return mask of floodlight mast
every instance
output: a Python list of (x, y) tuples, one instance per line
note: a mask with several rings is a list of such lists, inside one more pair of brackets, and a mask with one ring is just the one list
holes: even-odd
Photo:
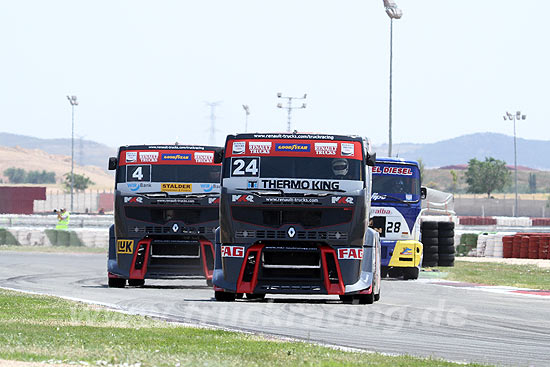
[(71, 96), (67, 95), (67, 99), (68, 99), (71, 105), (72, 112), (71, 135), (71, 175), (70, 179), (71, 187), (71, 199), (70, 208), (71, 212), (73, 211), (74, 207), (73, 208), (74, 184), (74, 107), (78, 105), (77, 96), (73, 95)]
[(277, 103), (277, 108), (282, 108), (287, 109), (288, 113), (287, 126), (287, 132), (291, 133), (291, 113), (293, 109), (302, 109), (306, 108), (307, 104), (303, 102), (301, 106), (292, 106), (292, 101), (293, 99), (304, 100), (308, 97), (307, 96), (306, 92), (302, 97), (299, 97), (283, 96), (281, 92), (279, 92), (278, 94), (277, 92), (277, 97), (281, 99), (287, 99), (287, 105), (285, 108), (282, 103)]
[(514, 216), (517, 217), (518, 215), (518, 186), (517, 163), (517, 155), (516, 132), (516, 120), (525, 120), (527, 115), (522, 115), (520, 111), (516, 111), (516, 114), (514, 114), (507, 112), (503, 117), (505, 121), (508, 120), (513, 121), (514, 145), (514, 160), (515, 182), (515, 199)]

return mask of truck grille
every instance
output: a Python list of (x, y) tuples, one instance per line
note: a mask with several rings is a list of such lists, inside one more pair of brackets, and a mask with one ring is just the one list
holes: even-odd
[[(307, 240), (347, 240), (349, 235), (345, 232), (335, 231), (297, 231), (294, 239)], [(243, 231), (235, 231), (236, 238), (244, 239), (248, 238), (261, 239), (290, 239), (286, 231), (264, 230), (245, 230)]]
[(261, 279), (314, 279), (319, 280), (321, 277), (321, 263), (320, 252), (317, 247), (268, 246), (262, 250), (261, 263)]
[(172, 234), (176, 233), (180, 234), (199, 235), (211, 235), (215, 233), (215, 227), (179, 227), (177, 232), (174, 232), (172, 226), (136, 226), (130, 229), (130, 231), (135, 233), (154, 234)]
[(151, 256), (150, 265), (179, 265), (185, 263), (190, 259), (200, 259), (200, 244), (198, 241), (188, 240), (153, 240), (151, 244)]
[(353, 212), (352, 208), (286, 208), (253, 208), (249, 207), (233, 206), (231, 210), (234, 220), (252, 224), (276, 228), (289, 224), (293, 224), (300, 225), (305, 228), (323, 227), (351, 222)]

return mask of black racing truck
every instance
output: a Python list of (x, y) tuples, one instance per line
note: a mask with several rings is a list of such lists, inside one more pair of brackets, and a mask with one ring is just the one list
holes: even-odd
[(232, 301), (245, 295), (251, 299), (262, 299), (267, 294), (322, 294), (339, 295), (344, 302), (373, 303), (380, 296), (380, 245), (378, 233), (368, 227), (371, 191), (371, 168), (375, 163), (375, 155), (369, 152), (367, 141), (360, 137), (310, 134), (240, 134), (227, 136), (222, 165), (222, 183), (220, 201), (220, 227), (216, 234), (214, 275), (213, 279), (216, 301)]
[(221, 148), (206, 146), (189, 146), (177, 145), (155, 146), (140, 145), (136, 146), (123, 146), (119, 148), (118, 156), (109, 158), (109, 170), (116, 170), (114, 225), (110, 227), (108, 265), (108, 286), (113, 287), (125, 287), (127, 279), (130, 286), (143, 286), (146, 278), (175, 278), (187, 276), (204, 276), (211, 285), (214, 255), (213, 240), (218, 221), (219, 204)]

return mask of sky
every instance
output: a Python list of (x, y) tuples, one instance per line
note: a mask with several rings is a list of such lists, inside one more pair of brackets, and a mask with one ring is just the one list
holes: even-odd
[[(248, 132), (281, 132), (287, 129), (287, 111), (277, 108), (277, 93), (298, 98), (307, 92), (307, 100), (293, 100), (295, 107), (306, 101), (307, 108), (292, 111), (292, 131), (369, 136), (374, 145), (388, 143), (390, 21), (380, 0), (280, 0), (276, 1), (246, 0), (76, 1), (8, 0), (0, 2), (0, 131), (44, 138), (71, 138), (71, 108), (66, 95), (76, 95), (80, 104), (75, 107), (75, 136), (113, 146), (132, 144), (223, 144), (227, 134), (245, 131), (244, 103), (249, 106)], [(513, 136), (513, 123), (502, 119), (504, 112), (520, 110), (528, 119), (517, 123), (517, 137), (550, 141), (550, 128), (547, 115), (550, 55), (547, 38), (550, 33), (550, 0), (395, 0), (404, 13), (402, 18), (393, 22), (393, 146), (403, 143), (429, 143), (477, 132), (497, 132)], [(214, 141), (211, 137), (210, 103), (217, 102)]]

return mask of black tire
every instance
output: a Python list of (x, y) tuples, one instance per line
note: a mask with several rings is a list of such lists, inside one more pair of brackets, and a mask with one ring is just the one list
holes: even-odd
[(126, 285), (126, 279), (120, 278), (108, 278), (108, 286), (111, 288), (124, 288)]
[(453, 267), (454, 265), (454, 261), (447, 262), (443, 261), (438, 263), (438, 266), (445, 267)]
[(380, 292), (374, 295), (374, 300), (375, 302), (380, 300)]
[(438, 229), (438, 222), (432, 221), (426, 221), (421, 223), (421, 229)]
[(436, 229), (423, 229), (422, 228), (421, 233), (422, 238), (430, 237), (435, 238), (439, 237), (438, 236), (438, 230)]
[(237, 293), (236, 295), (236, 299), (242, 299), (244, 295), (243, 293)]
[(439, 263), (448, 262), (454, 262), (455, 258), (455, 255), (453, 254), (439, 254), (439, 257), (438, 261)]
[(381, 278), (383, 279), (387, 277), (388, 277), (388, 267), (386, 266), (381, 266)]
[(129, 279), (128, 281), (128, 285), (131, 286), (136, 287), (140, 287), (144, 286), (145, 282), (145, 280), (143, 279)]
[(397, 278), (401, 276), (402, 276), (402, 269), (400, 268), (390, 268), (388, 271), (388, 276), (391, 278)]
[(404, 268), (402, 269), (403, 275), (404, 280), (413, 280), (418, 279), (419, 273), (419, 269), (416, 267), (412, 267), (408, 268)]
[(437, 254), (439, 251), (439, 246), (435, 245), (436, 246), (423, 246), (423, 253), (426, 254)]
[(438, 233), (438, 237), (441, 238), (454, 238), (455, 233), (454, 230), (439, 230)]
[(439, 258), (441, 258), (441, 255), (450, 254), (455, 254), (455, 247), (453, 246), (442, 246), (440, 247), (439, 248)]
[(370, 294), (365, 294), (355, 295), (354, 297), (357, 301), (358, 299), (359, 304), (373, 304), (375, 300), (375, 296), (374, 293), (371, 292)]
[(436, 237), (425, 237), (423, 236), (420, 242), (425, 246), (438, 246), (438, 238)]
[(353, 299), (353, 296), (351, 295), (339, 295), (339, 297), (342, 302), (347, 304), (352, 303)]
[(439, 238), (438, 241), (438, 245), (439, 247), (454, 246), (454, 237), (450, 237), (452, 238)]
[(429, 261), (423, 260), (422, 265), (423, 268), (430, 267), (434, 267), (438, 266), (438, 261), (432, 261), (434, 260)]
[(235, 301), (235, 293), (220, 291), (215, 291), (215, 297), (216, 301), (225, 302), (231, 302)]
[(438, 222), (438, 227), (439, 231), (445, 231), (454, 230), (455, 226), (455, 223), (453, 222)]
[(265, 298), (266, 294), (252, 293), (246, 293), (246, 298), (252, 300), (263, 300)]

